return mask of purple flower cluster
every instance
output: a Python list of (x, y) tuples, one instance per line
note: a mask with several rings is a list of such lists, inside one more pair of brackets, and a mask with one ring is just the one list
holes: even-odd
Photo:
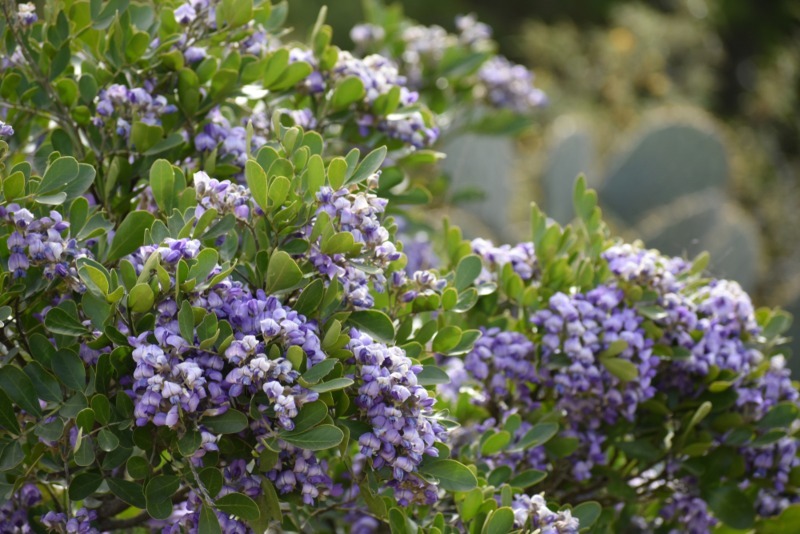
[(763, 358), (758, 351), (748, 347), (747, 340), (759, 333), (752, 304), (748, 296), (735, 281), (715, 280), (696, 288), (688, 283), (688, 274), (692, 266), (683, 259), (665, 257), (656, 251), (643, 249), (630, 245), (619, 245), (607, 249), (603, 254), (612, 273), (623, 283), (633, 283), (653, 291), (657, 296), (656, 304), (663, 310), (663, 316), (655, 318), (655, 323), (665, 331), (660, 343), (681, 348), (688, 352), (687, 357), (674, 361), (674, 372), (668, 377), (675, 386), (684, 390), (691, 387), (692, 380), (686, 378), (686, 374), (707, 375), (711, 365), (745, 375)]
[[(455, 17), (455, 25), (459, 32), (457, 35), (449, 34), (443, 27), (436, 25), (429, 26), (417, 25), (409, 26), (402, 31), (401, 38), (404, 46), (401, 58), (403, 71), (414, 87), (421, 87), (423, 80), (423, 73), (426, 67), (435, 67), (442, 59), (449, 48), (462, 46), (475, 51), (490, 50), (494, 46), (491, 40), (492, 29), (487, 25), (478, 21), (474, 15), (463, 15)], [(363, 43), (353, 38), (358, 45)]]
[[(329, 217), (336, 232), (351, 232), (356, 243), (362, 244), (361, 254), (355, 258), (348, 258), (344, 253), (326, 254), (321, 251), (321, 238), (312, 243), (309, 260), (324, 277), (330, 280), (338, 279), (343, 286), (346, 302), (356, 308), (371, 308), (375, 303), (370, 291), (371, 287), (377, 291), (384, 291), (386, 281), (384, 270), (390, 263), (401, 257), (393, 242), (389, 240), (389, 232), (382, 224), (380, 218), (385, 209), (387, 201), (373, 194), (364, 192), (351, 193), (345, 188), (334, 191), (326, 185), (317, 194), (318, 207), (317, 214), (326, 213)], [(305, 231), (307, 235), (311, 234), (313, 226), (309, 225)]]
[(349, 34), (352, 41), (362, 50), (379, 43), (383, 41), (385, 37), (385, 30), (381, 26), (369, 23), (364, 23), (353, 26)]
[(96, 107), (97, 115), (93, 120), (94, 126), (103, 127), (111, 117), (116, 115), (115, 132), (127, 140), (130, 136), (133, 119), (148, 125), (161, 125), (161, 115), (177, 112), (177, 106), (168, 103), (167, 99), (161, 95), (153, 95), (154, 85), (147, 81), (144, 87), (130, 88), (121, 84), (113, 84), (99, 92)]
[(526, 532), (537, 532), (543, 534), (577, 534), (580, 529), (579, 520), (571, 515), (571, 510), (554, 511), (549, 508), (542, 494), (530, 496), (522, 494), (514, 496), (511, 506), (514, 513), (514, 527), (522, 529)]
[[(364, 100), (367, 107), (371, 108), (380, 96), (387, 94), (397, 86), (400, 91), (400, 107), (406, 107), (416, 103), (419, 97), (418, 93), (407, 88), (407, 79), (399, 73), (397, 67), (386, 58), (377, 54), (370, 55), (362, 59), (352, 56), (349, 52), (341, 51), (336, 65), (329, 76), (333, 82), (352, 76), (356, 77), (362, 81), (366, 91)], [(429, 126), (424, 115), (417, 109), (397, 111), (385, 117), (379, 117), (369, 112), (364, 113), (357, 119), (362, 135), (366, 136), (374, 128), (391, 138), (398, 139), (416, 148), (431, 146), (439, 136), (438, 128)]]
[[(221, 489), (215, 497), (217, 499), (234, 492), (243, 494), (253, 499), (258, 498), (262, 493), (260, 476), (249, 472), (245, 461), (241, 459), (236, 459), (223, 469), (223, 484)], [(199, 533), (200, 511), (204, 503), (202, 496), (197, 491), (191, 490), (188, 495), (186, 501), (178, 505), (175, 512), (176, 520), (171, 522), (161, 530), (161, 534), (182, 534), (186, 532), (194, 534)], [(246, 523), (220, 511), (215, 510), (222, 532), (234, 534), (250, 534), (254, 532)]]
[(504, 265), (510, 263), (514, 272), (519, 275), (522, 280), (531, 280), (539, 276), (539, 269), (533, 243), (525, 242), (512, 246), (507, 244), (496, 246), (490, 241), (482, 238), (475, 238), (471, 244), (473, 252), (483, 259), (484, 267), (476, 283), (496, 282), (498, 276)]
[(507, 415), (518, 410), (528, 410), (536, 407), (531, 386), (539, 382), (536, 365), (534, 344), (524, 335), (518, 332), (504, 331), (497, 327), (488, 329), (481, 328), (482, 335), (475, 344), (473, 349), (463, 359), (463, 373), (457, 372), (461, 360), (454, 357), (446, 366), (457, 371), (451, 374), (451, 383), (441, 387), (458, 391), (477, 382), (481, 386), (473, 389), (472, 402), (484, 406), (491, 406), (497, 410), (497, 415)]
[(321, 496), (334, 494), (340, 489), (334, 486), (332, 480), (329, 475), (327, 462), (318, 458), (314, 452), (296, 447), (279, 439), (280, 452), (275, 466), (266, 473), (267, 478), (275, 485), (278, 492), (284, 494), (300, 490), (304, 504), (312, 504)]
[(35, 23), (38, 19), (36, 11), (36, 7), (34, 3), (27, 2), (29, 3), (22, 3), (18, 4), (17, 9), (17, 13), (18, 19), (22, 25), (29, 26)]
[[(197, 150), (202, 152), (213, 151), (216, 147), (220, 158), (230, 158), (235, 165), (243, 167), (248, 158), (246, 140), (247, 142), (247, 132), (245, 126), (234, 126), (228, 118), (223, 114), (219, 108), (215, 108), (208, 113), (209, 122), (204, 125), (203, 131), (195, 136), (194, 143)], [(251, 140), (251, 149), (254, 151), (266, 144), (268, 132), (258, 128), (257, 132), (254, 128), (254, 134)], [(268, 127), (268, 122), (263, 128)], [(258, 125), (254, 122), (254, 127)]]
[(675, 491), (668, 502), (664, 505), (660, 512), (661, 518), (669, 524), (680, 528), (673, 528), (667, 532), (671, 534), (708, 534), (718, 522), (710, 513), (704, 500), (682, 491)]
[[(621, 416), (633, 421), (638, 405), (655, 395), (655, 389), (651, 383), (660, 360), (652, 354), (652, 340), (647, 339), (642, 324), (643, 320), (636, 310), (625, 305), (622, 290), (606, 286), (600, 286), (586, 294), (568, 295), (557, 293), (550, 298), (548, 308), (537, 312), (531, 320), (542, 334), (541, 349), (541, 378), (555, 390), (558, 408), (569, 414), (569, 426), (586, 448), (598, 447), (601, 437), (598, 433), (602, 423), (614, 424)], [(615, 343), (623, 342), (621, 351), (611, 357), (633, 364), (637, 372), (636, 378), (625, 383), (606, 367), (602, 354)], [(592, 459), (575, 463), (574, 474), (579, 481), (588, 478), (592, 463)]]
[(465, 15), (458, 15), (455, 19), (455, 25), (459, 32), (458, 39), (461, 44), (475, 50), (484, 50), (492, 47), (491, 39), (492, 35), (492, 30), (490, 26), (477, 20), (475, 14), (469, 14)]
[(407, 220), (399, 216), (396, 220), (398, 227), (396, 238), (397, 243), (402, 243), (403, 252), (407, 259), (405, 270), (406, 274), (410, 276), (419, 271), (429, 270), (438, 267), (440, 262), (432, 246), (430, 235), (424, 231), (411, 232)]
[(480, 89), (481, 94), (491, 106), (504, 109), (510, 109), (519, 113), (526, 113), (546, 103), (547, 99), (545, 93), (534, 86), (534, 76), (532, 72), (522, 65), (514, 64), (502, 56), (497, 56), (488, 60), (478, 71), (478, 77), (482, 85)]
[(347, 347), (353, 354), (352, 362), (356, 368), (353, 377), (358, 386), (358, 394), (354, 403), (373, 428), (358, 438), (362, 454), (371, 459), (373, 467), (377, 470), (385, 466), (391, 469), (392, 477), (388, 484), (394, 491), (395, 498), (402, 507), (414, 502), (431, 505), (438, 499), (436, 488), (419, 477), (415, 473), (424, 456), (438, 457), (439, 453), (434, 444), (443, 440), (446, 430), (432, 418), (432, 408), (435, 402), (426, 389), (417, 383), (417, 375), (421, 370), (421, 366), (414, 365), (402, 349), (375, 342), (370, 336), (353, 329), (350, 333), (351, 341)]
[[(221, 356), (198, 349), (199, 340), (182, 338), (178, 321), (178, 305), (170, 296), (157, 304), (158, 322), (153, 332), (147, 332), (129, 340), (134, 349), (132, 356), (136, 365), (133, 388), (136, 399), (136, 423), (141, 426), (151, 421), (157, 425), (176, 426), (181, 413), (214, 413), (226, 410), (228, 403), (243, 393), (263, 392), (268, 400), (262, 411), (273, 411), (280, 427), (292, 430), (293, 420), (303, 403), (316, 400), (317, 394), (299, 387), (296, 383), (299, 374), (285, 357), (267, 358), (267, 345), (276, 344), (282, 347), (299, 346), (307, 353), (309, 367), (324, 359), (315, 325), (261, 290), (254, 294), (237, 283), (226, 278), (214, 286), (192, 296), (192, 305), (206, 309), (221, 319), (227, 319), (234, 331), (235, 337)], [(195, 258), (200, 248), (199, 241), (186, 239), (177, 240), (167, 239), (162, 246), (145, 246), (129, 257), (139, 274), (150, 256), (155, 252), (171, 274), (179, 260)]]
[(36, 485), (28, 483), (24, 485), (7, 501), (0, 506), (0, 534), (28, 534), (34, 532), (29, 522), (28, 513), (30, 509), (40, 503), (42, 499), (42, 494)]
[(251, 193), (246, 187), (232, 183), (228, 180), (220, 181), (209, 177), (207, 173), (200, 171), (195, 173), (193, 180), (196, 191), (198, 203), (195, 214), (198, 218), (208, 209), (215, 209), (221, 217), (231, 212), (237, 219), (245, 221), (250, 220), (251, 210)]
[(23, 277), (31, 266), (41, 266), (44, 270), (44, 276), (50, 281), (57, 277), (65, 279), (77, 290), (81, 285), (76, 275), (76, 269), (70, 264), (77, 258), (87, 256), (88, 252), (84, 249), (79, 249), (75, 239), (65, 238), (62, 234), (70, 226), (57, 211), (51, 211), (50, 215), (36, 219), (30, 211), (15, 204), (0, 207), (0, 219), (14, 226), (14, 230), (8, 237), (7, 244), (10, 254), (7, 265), (15, 278)]
[(0, 120), (0, 138), (6, 138), (10, 137), (14, 134), (14, 130), (12, 126)]
[(392, 273), (392, 285), (402, 291), (399, 298), (403, 302), (410, 302), (418, 296), (428, 296), (437, 294), (441, 294), (442, 290), (447, 286), (447, 280), (439, 277), (432, 271), (426, 270), (424, 271), (416, 271), (410, 276), (406, 275), (405, 271), (397, 271)]
[(91, 522), (97, 518), (97, 512), (93, 510), (89, 510), (85, 508), (79, 508), (70, 519), (65, 513), (49, 512), (42, 517), (41, 522), (47, 528), (49, 532), (55, 532), (59, 534), (99, 534), (100, 531), (92, 526)]
[(188, 0), (176, 8), (174, 12), (175, 19), (179, 24), (190, 27), (198, 27), (202, 30), (213, 30), (217, 28), (216, 19), (216, 0)]

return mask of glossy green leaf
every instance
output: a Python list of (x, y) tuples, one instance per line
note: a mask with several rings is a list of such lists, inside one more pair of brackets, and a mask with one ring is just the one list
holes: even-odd
[(133, 211), (128, 214), (117, 229), (112, 241), (107, 257), (107, 261), (114, 261), (124, 256), (133, 252), (143, 244), (145, 231), (150, 228), (155, 218), (151, 213), (144, 211)]
[(477, 486), (477, 480), (474, 474), (464, 465), (454, 460), (448, 459), (437, 459), (439, 460), (428, 461), (422, 464), (419, 468), (420, 473), (436, 478), (439, 482), (439, 486), (443, 489), (450, 491), (468, 491)]
[(300, 448), (315, 451), (329, 449), (337, 446), (342, 440), (344, 435), (341, 429), (329, 424), (325, 424), (316, 427), (304, 432), (299, 433), (289, 432), (281, 435), (281, 439)]

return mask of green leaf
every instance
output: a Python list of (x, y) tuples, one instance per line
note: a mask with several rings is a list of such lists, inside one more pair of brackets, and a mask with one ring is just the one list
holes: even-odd
[(456, 272), (454, 282), (456, 289), (460, 292), (469, 287), (481, 273), (483, 266), (480, 258), (475, 255), (469, 255), (460, 260), (456, 268)]
[(798, 415), (798, 407), (794, 404), (790, 402), (784, 402), (773, 406), (757, 424), (758, 427), (767, 429), (781, 427), (790, 427)]
[(634, 380), (638, 377), (638, 369), (635, 364), (629, 361), (621, 358), (610, 357), (599, 359), (609, 372), (624, 382), (628, 382)]
[(425, 365), (417, 375), (417, 381), (420, 386), (429, 386), (450, 383), (450, 378), (447, 373), (437, 366), (433, 365)]
[(340, 429), (333, 425), (325, 424), (300, 433), (286, 433), (281, 435), (280, 438), (289, 443), (303, 449), (315, 451), (329, 449), (337, 446), (342, 441), (344, 434)]
[(391, 534), (415, 534), (419, 531), (417, 525), (408, 517), (406, 515), (404, 511), (395, 507), (389, 510), (389, 525)]
[(282, 176), (278, 176), (273, 179), (269, 186), (268, 194), (269, 198), (272, 202), (273, 206), (281, 206), (285, 200), (291, 187), (291, 183), (287, 177)]
[(166, 519), (172, 514), (173, 508), (171, 499), (173, 494), (177, 491), (180, 485), (180, 480), (177, 476), (171, 475), (160, 475), (151, 479), (147, 484), (145, 490), (146, 508), (149, 514), (155, 519)]
[(442, 459), (423, 463), (418, 469), (421, 474), (430, 476), (438, 479), (439, 487), (448, 491), (469, 491), (477, 486), (477, 480), (474, 474), (464, 465), (454, 460), (448, 459)]
[(602, 507), (598, 502), (592, 501), (584, 502), (574, 507), (571, 512), (574, 517), (578, 518), (581, 530), (591, 527), (595, 523), (602, 513)]
[(92, 495), (99, 487), (103, 481), (103, 477), (99, 473), (93, 472), (85, 472), (77, 474), (69, 485), (69, 496), (70, 500), (75, 501), (83, 500)]
[(484, 500), (482, 490), (479, 488), (475, 488), (467, 493), (459, 508), (461, 518), (465, 523), (473, 519), (477, 515)]
[(76, 464), (82, 467), (91, 466), (94, 462), (96, 457), (94, 448), (94, 444), (91, 436), (84, 436), (77, 451), (75, 451), (74, 458)]
[(377, 310), (361, 310), (350, 314), (348, 321), (363, 332), (369, 335), (376, 341), (386, 343), (392, 343), (395, 336), (395, 331), (394, 326), (390, 318), (385, 314)]
[(495, 510), (488, 516), (483, 528), (482, 534), (507, 534), (512, 530), (514, 523), (514, 513), (510, 507), (502, 507)]
[(98, 446), (104, 451), (109, 452), (114, 450), (120, 445), (119, 439), (114, 433), (109, 430), (104, 428), (99, 431), (97, 439), (98, 441)]
[(6, 444), (0, 451), (0, 471), (7, 471), (13, 469), (17, 466), (24, 460), (25, 456), (19, 441), (13, 441)]
[(175, 183), (175, 174), (172, 166), (170, 162), (164, 159), (159, 159), (153, 163), (150, 169), (149, 179), (152, 190), (153, 196), (161, 212), (170, 215), (177, 200), (174, 195)]
[(753, 527), (755, 520), (755, 511), (752, 501), (737, 487), (731, 484), (713, 489), (706, 500), (715, 516), (730, 527), (737, 529), (748, 529)]
[(89, 330), (81, 324), (79, 320), (62, 308), (57, 307), (51, 309), (45, 317), (44, 325), (47, 329), (56, 334), (60, 334), (70, 336), (77, 336), (89, 333)]
[(544, 444), (557, 434), (559, 427), (558, 423), (546, 422), (537, 424), (526, 433), (517, 444), (515, 444), (511, 450), (514, 451), (524, 450)]
[(282, 290), (288, 289), (296, 285), (302, 278), (303, 274), (296, 262), (291, 257), (288, 253), (279, 250), (273, 253), (269, 261), (266, 278), (266, 290), (268, 294), (273, 294)]
[(248, 160), (245, 164), (245, 177), (247, 185), (251, 192), (252, 197), (257, 204), (264, 212), (268, 212), (268, 188), (267, 175), (263, 168), (256, 161)]
[(72, 157), (59, 157), (49, 165), (36, 192), (36, 196), (45, 196), (64, 191), (69, 184), (78, 177), (80, 171), (78, 161)]
[(30, 414), (36, 417), (41, 417), (42, 412), (38, 402), (38, 398), (35, 389), (31, 380), (25, 373), (18, 368), (12, 365), (6, 364), (0, 368), (0, 389), (15, 403)]
[(327, 376), (336, 364), (338, 360), (329, 358), (317, 363), (302, 375), (302, 379), (311, 384), (315, 383)]
[(218, 518), (215, 512), (211, 508), (204, 504), (200, 510), (200, 514), (198, 526), (198, 534), (220, 534), (222, 533)]
[(260, 516), (260, 512), (258, 507), (255, 502), (249, 497), (240, 493), (229, 493), (219, 498), (215, 501), (215, 505), (219, 511), (247, 520), (257, 520)]
[(3, 193), (6, 201), (11, 201), (24, 195), (25, 193), (25, 185), (26, 179), (24, 174), (20, 171), (16, 171), (2, 180)]
[(79, 391), (83, 390), (86, 385), (86, 369), (83, 361), (75, 351), (67, 349), (61, 349), (53, 357), (51, 364), (52, 368), (56, 375), (63, 384), (70, 389)]
[(371, 176), (376, 173), (383, 163), (387, 153), (387, 146), (380, 146), (380, 147), (370, 152), (361, 162), (356, 168), (352, 176), (347, 180), (346, 185), (358, 183), (366, 180)]
[(155, 218), (151, 213), (144, 211), (133, 211), (128, 214), (117, 229), (112, 241), (107, 257), (107, 261), (114, 261), (124, 256), (133, 252), (143, 244), (144, 240), (145, 231), (150, 228)]
[(365, 89), (362, 81), (358, 78), (354, 76), (348, 76), (338, 83), (333, 92), (330, 102), (332, 109), (336, 111), (343, 110), (352, 104), (364, 98), (365, 93)]
[(501, 431), (492, 435), (484, 441), (481, 447), (481, 455), (487, 456), (495, 454), (503, 450), (511, 441), (511, 434), (506, 431)]
[(191, 343), (194, 343), (194, 315), (191, 304), (185, 300), (182, 304), (178, 314), (179, 329), (182, 337)]
[(106, 482), (112, 493), (129, 505), (142, 509), (146, 508), (146, 500), (144, 495), (142, 486), (137, 483), (116, 478), (107, 478)]
[(456, 326), (449, 325), (439, 330), (433, 340), (432, 345), (432, 351), (445, 354), (452, 349), (458, 346), (462, 336), (461, 329)]
[(511, 486), (524, 489), (539, 483), (547, 477), (547, 472), (534, 469), (526, 470), (514, 476), (509, 482)]
[(32, 361), (25, 366), (24, 371), (26, 375), (30, 378), (33, 384), (39, 398), (46, 401), (57, 402), (61, 402), (63, 399), (61, 388), (57, 379), (45, 369), (42, 365), (35, 361)]
[(300, 410), (298, 414), (293, 420), (295, 426), (292, 432), (298, 434), (306, 431), (320, 423), (328, 416), (328, 406), (323, 402), (319, 400), (304, 405)]
[(219, 434), (230, 434), (237, 433), (248, 427), (248, 420), (245, 414), (236, 410), (230, 409), (223, 414), (204, 418), (201, 421), (203, 425), (207, 427), (211, 432)]
[(139, 283), (131, 289), (128, 299), (128, 306), (133, 312), (144, 313), (152, 310), (155, 298), (155, 296), (150, 286), (144, 283)]
[(321, 393), (339, 390), (346, 388), (353, 384), (355, 382), (349, 378), (335, 378), (335, 379), (325, 382), (311, 386), (310, 389), (318, 393)]
[(13, 433), (18, 435), (20, 431), (19, 423), (16, 417), (17, 412), (13, 408), (11, 401), (2, 387), (2, 382), (0, 379), (0, 426)]

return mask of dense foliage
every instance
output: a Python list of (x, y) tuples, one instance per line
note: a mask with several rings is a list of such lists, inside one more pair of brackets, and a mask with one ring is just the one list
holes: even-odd
[(425, 183), (441, 154), (432, 149), (441, 135), (467, 127), (500, 133), (518, 130), (544, 100), (529, 71), (495, 54), (488, 28), (469, 16), (458, 19), (459, 34), (408, 23), (387, 10), (379, 21), (353, 29), (356, 53), (332, 47), (323, 12), (306, 43), (288, 42), (282, 26), (288, 6), (241, 0), (135, 3), (119, 0), (50, 2), (43, 11), (2, 0), (0, 263), (0, 532), (160, 531), (165, 532), (436, 532), (718, 531), (752, 528), (778, 532), (797, 524), (800, 465), (795, 435), (799, 393), (786, 372), (780, 348), (790, 318), (781, 311), (756, 310), (735, 282), (704, 278), (705, 256), (691, 262), (611, 239), (592, 193), (579, 178), (574, 199), (577, 221), (563, 229), (532, 208), (532, 241), (513, 246), (468, 239), (444, 221), (440, 251), (397, 231), (414, 217), (405, 209), (431, 200)]

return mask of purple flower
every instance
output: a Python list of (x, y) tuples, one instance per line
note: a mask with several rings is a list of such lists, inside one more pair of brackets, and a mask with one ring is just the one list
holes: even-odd
[(479, 70), (478, 77), (483, 85), (484, 96), (489, 104), (498, 108), (508, 108), (520, 113), (526, 113), (537, 107), (541, 106), (547, 102), (545, 93), (533, 85), (534, 74), (523, 66), (514, 64), (502, 56), (497, 56), (488, 60)]
[(7, 124), (0, 119), (0, 138), (6, 138), (11, 136), (14, 134), (14, 130), (12, 126)]

